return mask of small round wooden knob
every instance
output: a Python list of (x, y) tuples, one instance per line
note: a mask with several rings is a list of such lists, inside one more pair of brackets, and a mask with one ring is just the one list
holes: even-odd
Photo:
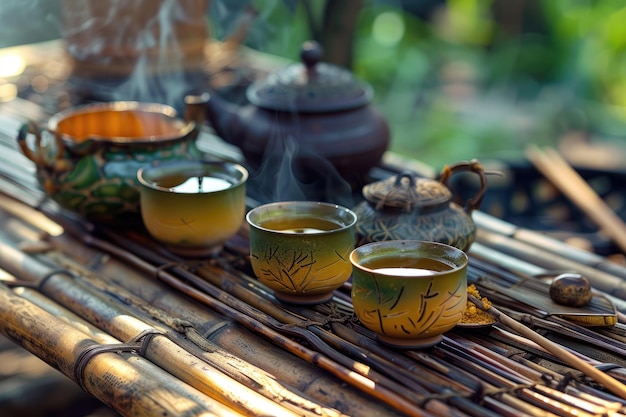
[(314, 41), (306, 41), (302, 46), (300, 54), (301, 60), (307, 69), (311, 70), (322, 60), (324, 53), (323, 47), (318, 43)]
[(589, 281), (585, 276), (575, 273), (564, 273), (554, 278), (549, 288), (550, 296), (554, 302), (565, 306), (580, 307), (587, 305), (590, 301), (592, 297), (591, 287)]

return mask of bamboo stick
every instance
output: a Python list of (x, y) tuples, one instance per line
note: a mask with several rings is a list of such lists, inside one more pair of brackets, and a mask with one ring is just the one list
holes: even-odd
[[(541, 384), (533, 383), (531, 387), (526, 388), (522, 385), (514, 388), (517, 395), (521, 398), (536, 404), (544, 403), (543, 408), (556, 412), (560, 415), (589, 415), (612, 415), (620, 410), (623, 406), (612, 397), (610, 401), (603, 400), (601, 396), (608, 396), (607, 392), (595, 391), (593, 397), (585, 394), (584, 390), (590, 387), (583, 386), (574, 380), (569, 381), (563, 387), (564, 371), (557, 373), (549, 369), (542, 367), (537, 363), (524, 359), (525, 353), (513, 356), (518, 362), (539, 371), (540, 378), (544, 381), (552, 381), (553, 388)], [(500, 351), (503, 355), (510, 351), (511, 347), (521, 346), (525, 348), (523, 352), (530, 352), (534, 349), (527, 349), (524, 339), (516, 336), (515, 342), (510, 346), (499, 349), (490, 346), (486, 349), (480, 350), (479, 346), (468, 344), (468, 348), (473, 347), (472, 351), (478, 350), (489, 357), (493, 351)], [(474, 355), (465, 355), (466, 360), (475, 361)], [(475, 339), (477, 343), (485, 344), (485, 339)], [(449, 359), (455, 361), (463, 361), (459, 358)], [(497, 366), (508, 366), (506, 365), (499, 365), (500, 361), (496, 361)], [(549, 398), (546, 398), (546, 393), (549, 393)], [(482, 369), (482, 365), (476, 369)], [(498, 329), (500, 335), (502, 330)]]
[[(267, 412), (276, 416), (287, 416), (296, 415), (273, 401), (269, 401), (264, 397), (218, 372), (206, 364), (199, 364), (197, 358), (173, 343), (168, 337), (158, 335), (153, 337), (146, 354), (146, 358), (188, 383), (196, 383), (195, 387), (209, 396), (229, 405), (243, 414), (250, 413), (257, 415)], [(109, 325), (109, 330), (115, 330), (115, 336), (121, 340), (128, 340), (153, 327), (132, 317), (128, 312), (116, 307), (115, 300), (103, 298), (83, 287), (77, 286), (68, 275), (60, 274), (47, 279), (43, 290), (46, 295), (75, 311), (80, 311), (81, 316), (89, 318), (94, 322), (114, 324), (115, 327)], [(24, 259), (30, 269), (45, 270), (45, 265), (33, 266), (40, 263), (27, 255)], [(4, 245), (0, 244), (3, 253), (16, 253)], [(48, 276), (55, 271), (50, 269), (42, 276)], [(5, 263), (4, 268), (11, 272)]]
[[(543, 416), (554, 416), (554, 415), (527, 403), (523, 403), (518, 399), (513, 397), (504, 390), (497, 388), (491, 383), (501, 384), (500, 386), (508, 387), (511, 393), (516, 392), (520, 388), (519, 381), (509, 383), (503, 375), (496, 377), (492, 370), (489, 370), (489, 365), (483, 361), (477, 359), (472, 349), (468, 349), (465, 353), (456, 348), (456, 358), (460, 352), (466, 359), (460, 360), (461, 372), (466, 372), (471, 368), (471, 374), (465, 374), (472, 377), (479, 376), (483, 380), (484, 388), (477, 392), (488, 393), (481, 401), (489, 404), (490, 407), (501, 412), (505, 415), (517, 416), (522, 415)], [(404, 353), (415, 359), (422, 358), (433, 366), (449, 368), (453, 353), (449, 352), (446, 348), (448, 337), (444, 335), (444, 343), (437, 345), (434, 349), (442, 354), (432, 357), (418, 351), (408, 351)], [(452, 372), (450, 377), (468, 384), (462, 374)], [(433, 360), (436, 356), (440, 356), (446, 361), (445, 365), (434, 365)], [(552, 401), (543, 399), (544, 407), (550, 408), (554, 408), (556, 404)], [(477, 366), (469, 366), (466, 362), (470, 357), (472, 361), (478, 361)], [(495, 396), (500, 400), (496, 400), (488, 394), (490, 391), (499, 392)], [(567, 409), (568, 405), (564, 403), (556, 406), (561, 410)], [(527, 398), (533, 397), (538, 398), (537, 394), (533, 393), (528, 393), (524, 396)], [(504, 374), (508, 372), (508, 368), (504, 365), (498, 364), (498, 367), (504, 370)], [(534, 385), (539, 384), (542, 378), (538, 376), (536, 381), (531, 382)], [(510, 406), (518, 407), (515, 411), (511, 411)], [(507, 358), (503, 358), (505, 362)]]
[(597, 269), (604, 272), (621, 278), (626, 280), (626, 268), (620, 264), (609, 260), (605, 257), (589, 251), (571, 246), (540, 231), (536, 231), (523, 228), (494, 217), (486, 213), (477, 210), (472, 213), (472, 217), (479, 231), (483, 231), (503, 236), (512, 240), (518, 241), (536, 248), (542, 251), (549, 252), (556, 258), (569, 260), (573, 265), (582, 264), (587, 267)]
[(600, 228), (608, 236), (626, 253), (626, 225), (622, 220), (597, 194), (589, 185), (562, 157), (555, 149), (547, 148), (543, 151), (532, 145), (526, 148), (526, 154), (533, 164), (575, 204), (583, 210)]
[[(422, 410), (409, 400), (398, 395), (387, 387), (373, 382), (361, 372), (357, 372), (360, 367), (353, 365), (346, 367), (346, 362), (339, 364), (328, 357), (305, 347), (253, 318), (249, 307), (239, 305), (247, 314), (238, 312), (227, 305), (219, 302), (214, 298), (184, 283), (169, 273), (162, 272), (157, 274), (161, 280), (198, 301), (210, 306), (217, 311), (237, 321), (248, 328), (257, 331), (269, 338), (276, 344), (299, 357), (326, 370), (347, 383), (351, 384), (387, 404), (408, 415), (423, 416), (429, 414), (426, 410)], [(301, 337), (306, 336), (294, 327), (292, 331), (296, 333)], [(220, 298), (228, 298), (236, 303), (236, 299), (232, 299), (226, 294), (221, 294)], [(320, 346), (311, 336), (307, 335), (306, 339)]]
[[(339, 347), (340, 347), (341, 342), (339, 341), (338, 342), (340, 343), (336, 345)], [(353, 352), (354, 354), (358, 354), (358, 352)], [(237, 298), (240, 298), (242, 297), (239, 297), (239, 293)], [(489, 402), (492, 399), (488, 399)], [(272, 303), (268, 303), (271, 305), (272, 305)], [(496, 407), (495, 404), (494, 407)], [(502, 405), (499, 406), (502, 407)], [(249, 302), (248, 304), (250, 304)], [(320, 335), (319, 333), (318, 335)]]
[[(84, 304), (85, 289), (78, 290), (70, 288), (60, 288), (53, 291), (58, 285), (59, 278), (49, 282), (46, 286), (49, 295), (53, 296), (55, 298), (61, 297), (65, 304), (71, 305), (74, 309), (81, 309), (81, 314), (87, 317), (92, 317), (92, 320), (103, 323), (109, 323), (109, 319), (101, 317), (95, 317), (98, 315), (86, 310), (86, 306)], [(32, 272), (45, 273), (37, 267), (37, 263), (29, 263), (29, 271), (20, 271), (29, 276), (36, 276), (37, 274)], [(68, 243), (68, 250), (74, 253), (81, 247), (75, 243)], [(336, 392), (339, 393), (339, 390), (344, 391), (342, 396), (349, 396), (348, 392), (346, 392), (345, 388), (337, 388)], [(109, 308), (111, 304), (113, 304), (115, 300), (109, 300), (103, 308)], [(176, 303), (178, 305), (186, 305), (190, 302), (183, 302), (179, 299)], [(68, 294), (74, 294), (73, 296), (74, 301), (72, 301), (68, 298)], [(362, 401), (355, 399), (355, 404), (349, 406), (353, 407)], [(112, 317), (116, 315), (113, 312), (107, 314)], [(93, 258), (92, 254), (88, 255), (84, 255), (88, 258)], [(60, 236), (55, 238), (55, 242), (63, 237)], [(198, 316), (197, 311), (190, 316)], [(307, 377), (311, 378), (311, 372), (307, 373)], [(307, 385), (311, 386), (311, 381), (307, 380)], [(376, 408), (376, 407), (370, 404), (369, 409)], [(152, 296), (150, 299), (157, 298), (161, 301), (161, 298)], [(320, 380), (321, 384), (323, 380), (318, 377), (314, 380)], [(421, 415), (426, 415), (425, 412), (420, 412)], [(328, 387), (328, 380), (324, 385)], [(383, 415), (382, 409), (379, 415)], [(146, 287), (141, 284), (142, 289)], [(295, 370), (292, 366), (291, 371)], [(11, 253), (7, 255), (11, 257)]]
[[(113, 245), (89, 235), (88, 240), (91, 246), (99, 248), (117, 256), (147, 272), (155, 275), (168, 284), (197, 300), (210, 306), (223, 314), (234, 319), (255, 331), (261, 331), (266, 336), (271, 338), (274, 343), (330, 372), (393, 407), (410, 415), (426, 413), (425, 409), (421, 411), (405, 398), (398, 395), (398, 391), (403, 391), (397, 384), (346, 358), (339, 356), (331, 350), (325, 349), (321, 340), (297, 326), (286, 327), (277, 323), (269, 324), (267, 315), (260, 315), (248, 305), (235, 297), (210, 286), (186, 269), (174, 266), (168, 271), (175, 271), (187, 280), (202, 288), (204, 292), (199, 291), (178, 279), (172, 274), (152, 266), (132, 253), (124, 251), (120, 247), (132, 246), (132, 242), (124, 241), (123, 245), (117, 235), (119, 245)], [(302, 346), (298, 346), (291, 340), (285, 338), (274, 330), (279, 328), (284, 332), (288, 330), (291, 334), (305, 339), (315, 347), (322, 350), (323, 355), (315, 354)], [(257, 320), (273, 329), (264, 329), (258, 324)], [(236, 312), (230, 306), (236, 306)]]
[[(491, 331), (489, 337), (502, 343), (500, 347), (492, 346), (488, 347), (503, 354), (509, 353), (511, 349), (519, 350), (520, 354), (512, 356), (516, 360), (521, 363), (542, 373), (544, 379), (551, 382), (555, 387), (562, 390), (566, 393), (572, 394), (591, 402), (607, 407), (609, 416), (615, 408), (623, 409), (623, 401), (616, 399), (616, 396), (603, 388), (594, 386), (577, 379), (569, 379), (565, 385), (563, 383), (564, 376), (571, 374), (571, 366), (556, 373), (556, 364), (562, 364), (562, 361), (534, 342), (502, 327), (494, 327), (493, 331)], [(535, 355), (540, 358), (544, 358), (542, 362), (536, 358), (530, 359), (525, 359), (528, 354)], [(548, 362), (545, 366), (540, 365), (543, 361)]]
[(509, 269), (531, 276), (545, 275), (551, 271), (567, 271), (580, 273), (588, 278), (592, 287), (613, 297), (612, 299), (620, 311), (626, 312), (626, 305), (624, 301), (626, 297), (626, 281), (619, 277), (576, 262), (561, 258), (551, 253), (517, 240), (501, 235), (483, 230), (477, 230), (476, 240), (470, 248), (469, 254), (481, 259), (499, 264)]
[[(581, 398), (581, 392), (569, 384), (565, 387), (560, 386), (564, 377), (560, 374), (549, 370), (545, 368), (538, 369), (538, 364), (528, 361), (521, 355), (515, 355), (516, 360), (509, 356), (501, 357), (508, 351), (495, 349), (492, 345), (486, 346), (484, 338), (480, 339), (472, 336), (464, 337), (459, 335), (451, 334), (446, 339), (452, 341), (483, 358), (489, 358), (490, 363), (494, 363), (509, 369), (514, 369), (519, 373), (527, 377), (531, 381), (539, 382), (540, 381), (545, 382), (549, 380), (548, 375), (553, 379), (553, 383), (544, 385), (539, 383), (534, 383), (532, 388), (544, 393), (549, 392), (551, 396), (558, 399), (562, 402), (582, 409), (595, 415), (604, 415), (618, 412), (621, 407), (621, 403), (614, 401), (610, 402), (600, 401), (596, 396), (593, 401), (589, 398)], [(557, 390), (558, 387), (562, 388), (565, 392)]]
[[(421, 395), (427, 395), (426, 387), (433, 392), (441, 391), (434, 382), (428, 383), (428, 369), (422, 368), (410, 373), (404, 368), (393, 364), (370, 351), (364, 351), (357, 348), (355, 341), (337, 336), (330, 332), (323, 329), (321, 325), (316, 324), (328, 321), (328, 316), (315, 313), (309, 309), (292, 306), (289, 310), (277, 309), (276, 305), (268, 303), (263, 299), (251, 293), (250, 288), (259, 285), (244, 279), (242, 275), (229, 274), (212, 265), (202, 265), (197, 271), (202, 277), (219, 286), (240, 299), (249, 301), (250, 305), (254, 306), (290, 325), (308, 329), (333, 346), (337, 349), (344, 351), (352, 357), (356, 357), (379, 371), (390, 376), (415, 390), (425, 386), (421, 391)], [(489, 416), (490, 412), (481, 407), (465, 402), (463, 398), (451, 398), (451, 402), (466, 412), (472, 412), (479, 416)], [(383, 382), (383, 378), (375, 376), (374, 371), (369, 371), (368, 376), (379, 383)], [(438, 402), (435, 398), (427, 403), (426, 408), (430, 410)], [(446, 407), (446, 414), (451, 415), (452, 411), (446, 406), (438, 403), (438, 408)], [(334, 323), (334, 328), (344, 328), (344, 337), (347, 329), (339, 323)], [(390, 350), (385, 350), (384, 358), (388, 358), (394, 353)], [(395, 391), (402, 392), (406, 390), (395, 387)], [(372, 341), (369, 347), (377, 344)], [(298, 315), (293, 315), (294, 310)], [(442, 382), (440, 377), (438, 383)]]
[[(339, 417), (344, 415), (336, 410), (322, 405), (300, 395), (291, 387), (276, 380), (274, 375), (267, 373), (263, 370), (254, 366), (231, 354), (216, 344), (204, 338), (197, 332), (192, 332), (190, 327), (184, 327), (186, 336), (193, 343), (180, 338), (176, 338), (177, 343), (184, 345), (186, 350), (198, 357), (203, 358), (212, 365), (239, 382), (243, 383), (276, 402), (281, 403), (303, 415), (316, 415), (330, 417)], [(93, 288), (104, 294), (116, 294), (116, 298), (123, 301), (123, 305), (131, 307), (148, 316), (157, 318), (156, 322), (160, 322), (178, 330), (178, 319), (171, 316), (166, 312), (148, 304), (143, 300), (122, 288), (108, 283), (103, 279), (92, 272), (83, 272), (80, 277), (81, 283)], [(54, 257), (58, 262), (75, 271), (84, 271), (81, 266), (67, 260)], [(175, 365), (171, 371), (175, 376), (180, 372)], [(201, 376), (195, 377), (191, 375), (190, 380), (202, 380)], [(162, 359), (159, 364), (164, 367)], [(202, 338), (201, 342), (196, 338)]]
[(468, 293), (468, 299), (477, 306), (491, 314), (500, 322), (531, 340), (532, 340), (563, 361), (603, 385), (609, 390), (623, 399), (626, 399), (626, 386), (611, 376), (597, 369), (589, 364), (550, 340), (542, 336), (498, 310), (493, 306), (484, 309), (483, 302)]
[(464, 378), (454, 369), (449, 369), (444, 373), (437, 373), (424, 366), (420, 366), (417, 362), (409, 360), (405, 356), (384, 347), (340, 323), (333, 323), (333, 330), (343, 338), (365, 348), (370, 351), (369, 355), (377, 354), (387, 359), (389, 367), (397, 367), (409, 373), (433, 392), (446, 398), (450, 404), (469, 414), (482, 417), (495, 416), (494, 412), (480, 404), (473, 402), (470, 398), (473, 394), (484, 390), (483, 384), (477, 384)]
[[(527, 394), (530, 386), (526, 384), (520, 384), (508, 379), (509, 375), (503, 375), (495, 371), (485, 364), (475, 359), (471, 353), (453, 349), (439, 349), (442, 351), (441, 355), (447, 362), (455, 365), (468, 373), (475, 374), (479, 374), (483, 380), (487, 381), (487, 392), (491, 389), (496, 391), (495, 387), (502, 387), (497, 390), (503, 395), (500, 398), (504, 403), (518, 408), (518, 410), (533, 416), (553, 417), (557, 416), (550, 410), (546, 411), (546, 403), (537, 401), (533, 402), (523, 401), (532, 395)], [(540, 407), (541, 404), (544, 408)]]
[[(241, 415), (230, 408), (211, 399), (188, 385), (164, 377), (164, 372), (153, 366), (148, 366), (144, 359), (141, 366), (154, 377), (146, 377), (133, 365), (119, 355), (113, 352), (96, 354), (87, 364), (85, 369), (87, 377), (84, 382), (86, 389), (102, 402), (123, 415), (145, 416), (166, 415), (194, 416), (198, 415), (221, 416), (237, 416)], [(12, 292), (4, 285), (0, 285), (0, 331), (16, 343), (37, 356), (70, 378), (74, 379), (74, 369), (81, 353), (96, 342), (83, 333)], [(127, 398), (129, 389), (136, 393), (135, 400), (129, 402)]]
[[(135, 287), (141, 290), (140, 296), (144, 299), (149, 299), (152, 306), (162, 308), (172, 314), (194, 323), (203, 334), (210, 331), (207, 336), (217, 348), (226, 350), (241, 358), (257, 364), (268, 370), (283, 383), (287, 382), (296, 389), (302, 388), (312, 396), (341, 407), (350, 415), (361, 415), (368, 410), (376, 410), (377, 415), (390, 415), (389, 410), (384, 410), (363, 395), (357, 395), (347, 386), (330, 379), (322, 372), (306, 364), (294, 361), (292, 357), (277, 349), (273, 343), (255, 337), (223, 317), (211, 314), (212, 310), (205, 307), (198, 307), (192, 301), (172, 292), (163, 293), (162, 288), (152, 291), (150, 287), (157, 283), (147, 280), (141, 284), (137, 282), (133, 283), (128, 274), (122, 273), (127, 288)], [(248, 365), (240, 371), (249, 373), (251, 378), (255, 375)], [(236, 363), (226, 357), (224, 366), (232, 367)], [(220, 351), (211, 351), (202, 355), (216, 356)], [(118, 274), (112, 270), (102, 272)], [(258, 388), (267, 389), (272, 386)], [(291, 389), (284, 386), (284, 390)]]

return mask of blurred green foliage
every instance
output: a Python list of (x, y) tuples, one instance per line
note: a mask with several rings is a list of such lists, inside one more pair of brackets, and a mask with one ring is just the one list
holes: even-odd
[[(600, 135), (623, 142), (626, 113), (626, 8), (611, 1), (540, 1), (502, 2), (479, 0), (448, 0), (425, 21), (397, 10), (372, 7), (364, 8), (357, 38), (358, 46), (355, 72), (376, 86), (377, 99), (394, 127), (393, 150), (413, 155), (436, 167), (453, 160), (480, 157), (521, 158), (528, 143), (556, 145), (562, 135), (575, 130), (585, 130), (591, 135)], [(380, 48), (370, 31), (374, 21), (385, 12), (400, 13), (405, 21), (405, 36), (392, 48)]]

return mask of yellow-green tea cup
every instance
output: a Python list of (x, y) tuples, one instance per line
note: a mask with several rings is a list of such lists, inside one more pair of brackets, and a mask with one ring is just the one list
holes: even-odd
[(286, 303), (312, 304), (325, 302), (332, 298), (333, 292), (344, 284), (350, 277), (352, 270), (349, 256), (355, 245), (355, 226), (357, 219), (356, 214), (349, 209), (335, 204), (311, 201), (289, 201), (265, 204), (248, 211), (246, 219), (250, 226), (250, 260), (254, 273), (261, 283), (274, 290), (275, 298)]
[(355, 249), (349, 257), (353, 267), (351, 295), (355, 314), (364, 326), (375, 333), (380, 341), (392, 346), (408, 348), (420, 348), (432, 346), (439, 342), (445, 332), (453, 328), (461, 319), (466, 306), (467, 296), (467, 271), (468, 257), (463, 251), (447, 244), (413, 240), (392, 240), (366, 244)]
[(200, 257), (213, 254), (221, 249), (224, 242), (238, 232), (244, 220), (246, 208), (246, 182), (249, 174), (243, 166), (232, 162), (211, 162), (199, 160), (178, 160), (144, 168), (138, 171), (137, 176), (140, 186), (140, 210), (144, 224), (150, 235), (167, 246), (172, 252), (189, 257)]

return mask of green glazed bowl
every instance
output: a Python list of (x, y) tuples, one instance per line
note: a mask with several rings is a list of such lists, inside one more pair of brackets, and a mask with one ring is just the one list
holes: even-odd
[(429, 347), (439, 342), (445, 332), (451, 329), (461, 320), (467, 301), (467, 271), (468, 257), (462, 250), (446, 244), (433, 242), (409, 240), (392, 240), (366, 244), (355, 249), (349, 257), (353, 267), (351, 295), (355, 314), (364, 326), (375, 333), (380, 341), (389, 345), (407, 348)]
[(190, 257), (206, 256), (219, 251), (225, 241), (237, 233), (243, 222), (246, 207), (245, 201), (248, 173), (246, 169), (238, 164), (230, 162), (215, 162), (179, 160), (143, 168), (138, 171), (137, 176), (140, 186), (140, 206), (142, 219), (147, 230), (154, 238), (163, 243), (173, 252)]
[(325, 302), (332, 298), (333, 292), (348, 280), (353, 270), (348, 257), (355, 244), (355, 226), (357, 218), (354, 212), (344, 207), (329, 203), (309, 201), (290, 201), (271, 203), (257, 207), (248, 212), (246, 219), (250, 226), (250, 259), (253, 270), (259, 281), (274, 290), (275, 296), (280, 301), (298, 304), (312, 304)]

